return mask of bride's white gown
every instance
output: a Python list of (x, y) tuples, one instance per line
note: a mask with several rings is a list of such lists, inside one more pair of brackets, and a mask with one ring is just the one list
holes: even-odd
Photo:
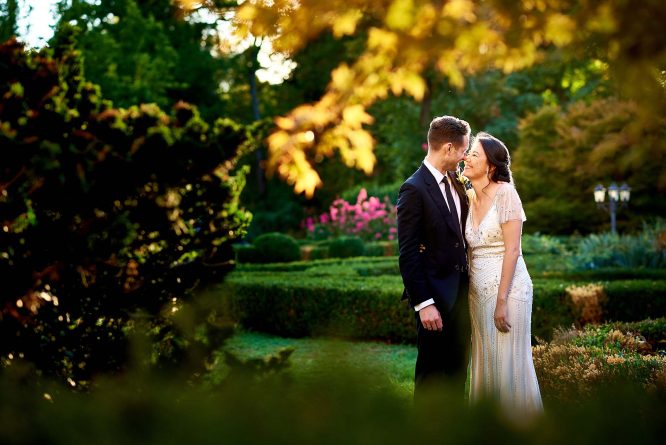
[(492, 397), (513, 414), (541, 412), (542, 404), (539, 387), (533, 363), (531, 348), (531, 314), (533, 294), (533, 287), (522, 254), (518, 259), (508, 298), (508, 312), (511, 328), (509, 333), (499, 333), (494, 324), (494, 313), (500, 280), (505, 246), (501, 226), (505, 222), (511, 220), (526, 220), (520, 199), (512, 184), (504, 183), (498, 188), (497, 193), (487, 213), (475, 228), (472, 208), (468, 215), (465, 234), (470, 251), (470, 292), (469, 297), (472, 328), (470, 402)]

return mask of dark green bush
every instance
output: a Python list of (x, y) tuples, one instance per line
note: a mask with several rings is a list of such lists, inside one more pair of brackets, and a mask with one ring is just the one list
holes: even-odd
[[(572, 325), (576, 319), (575, 312), (565, 289), (572, 284), (580, 284), (592, 281), (603, 281), (608, 300), (605, 305), (604, 310), (609, 320), (637, 320), (666, 315), (666, 305), (665, 272), (660, 270), (607, 269), (593, 271), (547, 272), (533, 274), (534, 292), (532, 331), (533, 335), (546, 339), (551, 338), (553, 329), (559, 326), (567, 327)], [(239, 267), (238, 272), (249, 277), (260, 272), (265, 273), (283, 272), (282, 277), (288, 287), (292, 286), (287, 282), (293, 282), (299, 279), (287, 272), (305, 272), (314, 268), (317, 275), (326, 279), (330, 286), (334, 286), (336, 280), (341, 281), (337, 275), (340, 271), (339, 266), (344, 266), (346, 270), (353, 269), (356, 273), (356, 280), (362, 280), (366, 277), (379, 277), (396, 283), (396, 304), (402, 304), (398, 301), (401, 290), (399, 269), (397, 257), (367, 257), (348, 260), (332, 259), (284, 264), (248, 265)], [(260, 282), (255, 289), (247, 292), (263, 293)], [(373, 286), (369, 280), (364, 286)]]
[(329, 258), (339, 258), (360, 257), (365, 255), (365, 246), (361, 238), (357, 237), (349, 237), (346, 236), (333, 239), (329, 245)]
[(247, 244), (249, 245), (235, 245), (234, 248), (235, 253), (237, 262), (241, 264), (252, 263), (256, 263), (260, 261), (260, 255), (258, 250), (255, 246)]
[[(394, 275), (399, 275), (399, 271), (397, 268), (398, 261), (397, 257), (359, 257), (351, 259), (329, 258), (316, 260), (287, 263), (251, 264), (247, 264), (239, 265), (238, 270), (244, 272), (272, 271), (279, 272), (300, 272), (314, 267), (327, 266), (336, 266), (342, 264), (350, 266), (360, 270), (369, 271), (364, 275), (381, 275), (385, 274)], [(377, 269), (377, 273), (372, 272)], [(330, 275), (335, 275), (332, 271)], [(387, 272), (378, 272), (380, 270)]]
[[(602, 308), (605, 321), (631, 321), (666, 316), (666, 281), (640, 280), (622, 280), (602, 282), (607, 299)], [(582, 282), (561, 281), (556, 279), (534, 279), (534, 297), (532, 323), (532, 333), (536, 336), (549, 339), (554, 328), (571, 326), (577, 318), (573, 305), (566, 292), (566, 288), (572, 284), (581, 285), (586, 283)]]
[[(397, 264), (394, 258), (392, 262), (379, 262), (374, 265), (354, 262), (337, 264), (329, 262), (311, 269), (304, 268), (297, 274), (274, 269), (251, 272), (233, 272), (228, 281), (234, 286), (231, 292), (235, 315), (242, 325), (251, 329), (287, 336), (303, 336), (330, 333), (358, 338), (379, 339), (394, 341), (413, 341), (413, 314), (403, 313), (406, 304), (400, 301), (402, 282), (397, 272)], [(666, 316), (666, 281), (631, 280), (603, 283), (608, 300), (603, 308), (608, 320), (627, 321)], [(532, 311), (532, 335), (550, 340), (554, 328), (572, 326), (578, 317), (566, 291), (571, 282), (556, 279), (534, 279), (534, 299)]]
[(521, 246), (524, 254), (561, 254), (566, 252), (565, 245), (556, 237), (548, 235), (541, 235), (537, 233), (530, 235), (528, 234), (524, 234), (521, 239)]
[(659, 245), (658, 238), (666, 229), (666, 221), (658, 220), (652, 224), (644, 223), (642, 232), (635, 235), (599, 234), (590, 235), (579, 242), (578, 248), (573, 258), (574, 265), (580, 269), (590, 269), (614, 267), (630, 268), (634, 267), (655, 268), (666, 268), (666, 249)]
[(297, 261), (301, 259), (300, 247), (293, 237), (283, 234), (275, 232), (259, 235), (254, 241), (253, 245), (257, 251), (257, 262), (264, 263), (287, 262)]
[(570, 283), (551, 280), (545, 280), (533, 279), (533, 291), (532, 322), (531, 331), (533, 336), (544, 339), (550, 339), (555, 328), (563, 326), (567, 327), (572, 325), (576, 319), (574, 315), (574, 309), (571, 305), (565, 289)]
[[(666, 269), (628, 268), (602, 268), (587, 270), (546, 270), (534, 272), (529, 265), (533, 263), (528, 263), (528, 268), (532, 277), (545, 278), (549, 278), (561, 280), (580, 281), (603, 281), (626, 280), (638, 279), (651, 280), (666, 280)], [(526, 257), (526, 262), (530, 260)]]
[(371, 257), (375, 257), (384, 256), (385, 251), (385, 247), (384, 243), (378, 242), (366, 242), (365, 245), (365, 256)]
[(366, 339), (382, 339), (394, 341), (414, 341), (414, 314), (400, 298), (403, 286), (400, 277), (383, 277), (323, 276), (274, 272), (240, 273), (230, 276), (224, 286), (231, 286), (226, 294), (230, 295), (234, 315), (241, 324), (250, 329), (286, 336), (332, 335)]
[(182, 312), (197, 285), (221, 280), (230, 267), (233, 252), (231, 243), (243, 234), (251, 216), (238, 204), (245, 173), (233, 170), (240, 146), (251, 147), (248, 129), (223, 118), (212, 124), (203, 121), (194, 107), (181, 102), (167, 113), (151, 103), (118, 110), (102, 97), (99, 87), (85, 81), (75, 45), (63, 37), (59, 46), (30, 52), (13, 39), (0, 45), (0, 144), (2, 148), (0, 216), (4, 230), (0, 231), (0, 339), (0, 356), (22, 357), (36, 365), (40, 372), (76, 382), (87, 381), (94, 375), (124, 370), (129, 358), (128, 334), (131, 314), (140, 312), (151, 330), (152, 340), (162, 343), (161, 363), (180, 364), (186, 346), (203, 345), (193, 337), (185, 338), (173, 315)]
[(666, 316), (666, 281), (642, 280), (622, 280), (618, 281), (603, 282), (605, 291), (608, 297), (608, 301), (604, 306), (604, 315), (607, 320), (618, 321), (633, 321)]
[[(632, 280), (630, 279), (666, 280), (666, 270), (660, 269), (612, 268), (589, 270), (572, 270), (556, 267), (540, 271), (532, 269), (534, 254), (525, 257), (531, 277), (535, 279), (550, 279), (560, 282)], [(344, 264), (353, 264), (360, 272), (361, 268), (366, 272), (361, 275), (399, 275), (398, 256), (388, 257), (363, 257), (344, 260)], [(342, 260), (337, 258), (328, 258), (309, 261), (296, 262), (285, 264), (245, 264), (239, 266), (239, 270), (248, 271), (268, 270), (281, 271), (301, 271), (311, 267), (340, 264)], [(547, 254), (547, 255), (536, 255), (536, 257), (553, 257), (556, 261), (559, 256)]]
[(564, 254), (540, 253), (525, 253), (524, 257), (528, 270), (532, 276), (542, 273), (563, 272), (571, 270), (572, 268), (570, 255)]
[[(630, 151), (624, 137), (636, 123), (636, 116), (642, 105), (611, 97), (596, 98), (555, 106), (546, 104), (536, 112), (524, 115), (519, 126), (520, 142), (513, 154), (513, 171), (527, 218), (524, 228), (526, 233), (537, 232), (555, 234), (587, 233), (608, 230), (608, 214), (594, 207), (590, 187), (617, 175), (619, 165), (633, 165), (632, 157), (647, 159), (639, 168), (622, 168), (622, 179), (631, 185), (633, 194), (628, 211), (622, 211), (618, 220), (620, 231), (639, 226), (644, 218), (656, 215), (666, 215), (666, 201), (664, 197), (664, 183), (659, 179), (664, 172), (661, 158), (648, 162), (649, 156), (664, 138), (664, 124), (660, 119), (643, 127), (641, 137), (632, 142)], [(557, 163), (548, 161), (557, 158)]]
[(365, 265), (361, 263), (359, 264), (352, 264), (358, 275), (363, 276), (379, 276), (383, 275), (394, 276), (400, 276), (399, 265), (397, 259), (389, 262)]
[[(370, 376), (353, 373), (336, 362), (321, 362), (321, 375), (310, 379), (291, 379), (283, 373), (260, 381), (244, 380), (217, 388), (203, 387), (155, 378), (101, 381), (93, 393), (83, 396), (52, 387), (28, 388), (14, 381), (0, 382), (0, 443), (11, 445), (27, 445), (41, 443), (68, 445), (90, 442), (85, 437), (94, 437), (104, 444), (131, 444), (158, 443), (167, 445), (187, 443), (202, 444), (222, 443), (252, 445), (281, 444), (300, 445), (323, 444), (403, 445), (410, 443), (442, 443), (444, 436), (451, 444), (491, 443), (495, 445), (590, 444), (658, 444), (662, 442), (666, 413), (661, 393), (647, 392), (640, 387), (607, 386), (594, 399), (577, 390), (566, 404), (550, 402), (544, 415), (519, 427), (507, 421), (506, 411), (484, 403), (467, 406), (459, 388), (435, 387), (426, 403), (414, 404), (382, 375), (369, 369)], [(423, 419), (433, 420), (424, 428)], [(437, 422), (443, 415), (447, 422)]]
[(329, 257), (329, 247), (327, 246), (322, 246), (318, 245), (314, 247), (310, 253), (310, 259), (312, 260), (316, 260), (325, 259)]

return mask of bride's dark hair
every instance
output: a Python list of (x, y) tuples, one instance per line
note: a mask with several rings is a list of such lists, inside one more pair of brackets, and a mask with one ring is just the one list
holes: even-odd
[(489, 175), (489, 179), (494, 182), (504, 181), (503, 182), (513, 183), (512, 173), (510, 169), (511, 161), (508, 149), (503, 142), (486, 132), (481, 132), (477, 134), (475, 139), (479, 141), (487, 158), (487, 162), (491, 168)]

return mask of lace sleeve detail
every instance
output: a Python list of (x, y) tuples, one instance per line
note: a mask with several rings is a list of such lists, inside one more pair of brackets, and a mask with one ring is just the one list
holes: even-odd
[(526, 216), (524, 212), (520, 198), (515, 188), (510, 184), (505, 184), (498, 190), (497, 205), (497, 209), (500, 224), (504, 224), (508, 221), (515, 220), (526, 221)]

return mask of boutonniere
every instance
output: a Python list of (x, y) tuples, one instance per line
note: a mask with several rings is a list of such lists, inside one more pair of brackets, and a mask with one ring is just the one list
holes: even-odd
[(472, 185), (468, 178), (464, 176), (460, 170), (456, 170), (456, 177), (458, 181), (458, 182), (462, 184), (465, 190), (468, 190), (472, 188)]
[(463, 185), (465, 193), (470, 200), (474, 199), (475, 195), (475, 193), (472, 185), (468, 178), (464, 176), (460, 170), (456, 170), (456, 177), (458, 181), (459, 182)]

